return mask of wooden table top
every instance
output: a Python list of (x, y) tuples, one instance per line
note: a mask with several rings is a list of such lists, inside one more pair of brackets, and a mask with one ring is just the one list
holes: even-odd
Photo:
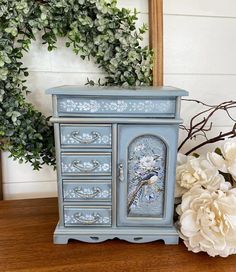
[(99, 244), (91, 244), (75, 241), (70, 242), (68, 245), (54, 245), (52, 241), (53, 232), (56, 225), (58, 216), (57, 205), (57, 201), (54, 197), (49, 199), (19, 200), (0, 202), (0, 272), (14, 271), (27, 272), (39, 271), (44, 272), (46, 271), (57, 272), (61, 271), (66, 272), (76, 271), (81, 272), (100, 271), (104, 272), (108, 271), (131, 272), (143, 271), (154, 272), (152, 271), (188, 272), (199, 271), (203, 272), (208, 271), (213, 272), (224, 271), (231, 272), (236, 272), (236, 255), (225, 258), (212, 258), (203, 253), (195, 254), (187, 251), (186, 247), (182, 244), (174, 246), (166, 246), (160, 241), (144, 244), (133, 244), (123, 241), (117, 240), (109, 241)]

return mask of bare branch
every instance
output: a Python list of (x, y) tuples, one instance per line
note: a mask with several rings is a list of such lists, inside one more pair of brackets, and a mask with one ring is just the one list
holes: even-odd
[[(223, 102), (218, 105), (209, 105), (205, 103), (198, 100), (190, 99), (182, 99), (185, 101), (198, 103), (207, 108), (201, 111), (195, 115), (190, 119), (189, 126), (183, 125), (179, 128), (187, 132), (187, 135), (180, 145), (178, 149), (179, 150), (190, 140), (199, 136), (203, 136), (206, 140), (202, 142), (198, 145), (186, 152), (186, 155), (190, 154), (194, 151), (205, 145), (219, 141), (223, 141), (226, 137), (231, 138), (236, 137), (236, 119), (230, 114), (229, 110), (236, 108), (236, 101), (227, 101)], [(211, 131), (213, 126), (213, 122), (211, 120), (214, 114), (219, 111), (224, 111), (229, 118), (234, 122), (233, 127), (230, 131), (223, 133), (222, 132), (218, 135), (211, 138), (207, 138), (207, 132)]]

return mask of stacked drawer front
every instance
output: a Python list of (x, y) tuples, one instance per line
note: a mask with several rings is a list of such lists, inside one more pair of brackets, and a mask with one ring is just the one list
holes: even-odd
[(61, 159), (62, 191), (64, 205), (64, 225), (69, 227), (72, 226), (111, 226), (111, 178), (112, 174), (111, 137), (111, 125), (76, 125), (60, 124)]

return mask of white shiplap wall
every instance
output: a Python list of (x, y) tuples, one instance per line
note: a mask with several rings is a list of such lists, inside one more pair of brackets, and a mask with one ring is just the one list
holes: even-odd
[[(164, 0), (164, 41), (165, 55), (164, 59), (165, 65), (165, 71), (164, 80), (166, 85), (173, 85), (190, 91), (190, 97), (203, 101), (210, 104), (214, 104), (228, 100), (236, 99), (236, 53), (235, 49), (236, 41), (236, 1), (232, 0)], [(221, 131), (226, 131), (232, 123), (224, 112), (215, 116), (213, 120), (214, 127), (210, 134), (215, 135)], [(182, 115), (186, 121), (195, 113), (199, 111), (199, 107), (195, 104), (187, 103), (182, 103)], [(196, 143), (188, 143), (188, 150), (190, 145), (195, 145)], [(204, 147), (201, 152), (210, 147)]]
[[(165, 85), (171, 85), (189, 90), (191, 98), (196, 98), (213, 104), (228, 99), (236, 99), (236, 53), (235, 49), (236, 41), (236, 0), (164, 0), (164, 62), (165, 72), (164, 79)], [(44, 95), (45, 88), (65, 84), (84, 84), (87, 78), (96, 79), (103, 76), (100, 70), (91, 62), (85, 62), (74, 56), (70, 49), (63, 47), (64, 40), (58, 41), (58, 50), (50, 53), (42, 46), (39, 39), (32, 47), (30, 51), (24, 58), (24, 63), (29, 67), (30, 75), (28, 79), (28, 85), (32, 93), (29, 98), (39, 109), (47, 115), (51, 115), (51, 99)], [(47, 197), (56, 195), (56, 174), (49, 166), (38, 172), (33, 172), (28, 165), (21, 165), (7, 158), (7, 152), (3, 156), (4, 182), (4, 191), (5, 199), (22, 198)], [(148, 21), (148, 0), (120, 0), (118, 5), (132, 9), (136, 7), (140, 12), (138, 25)], [(213, 132), (227, 129), (230, 124), (224, 116), (216, 116), (216, 126)], [(198, 109), (184, 103), (182, 113), (183, 117), (187, 120), (192, 113)], [(145, 35), (144, 44), (148, 44), (148, 35)]]

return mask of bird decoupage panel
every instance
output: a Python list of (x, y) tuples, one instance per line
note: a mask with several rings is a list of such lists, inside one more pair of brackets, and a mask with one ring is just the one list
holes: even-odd
[(128, 148), (128, 198), (127, 212), (129, 217), (153, 217), (162, 218), (163, 216), (165, 178), (166, 158), (166, 145), (159, 137), (151, 135), (147, 135), (143, 136), (140, 136), (134, 139), (130, 144)]

